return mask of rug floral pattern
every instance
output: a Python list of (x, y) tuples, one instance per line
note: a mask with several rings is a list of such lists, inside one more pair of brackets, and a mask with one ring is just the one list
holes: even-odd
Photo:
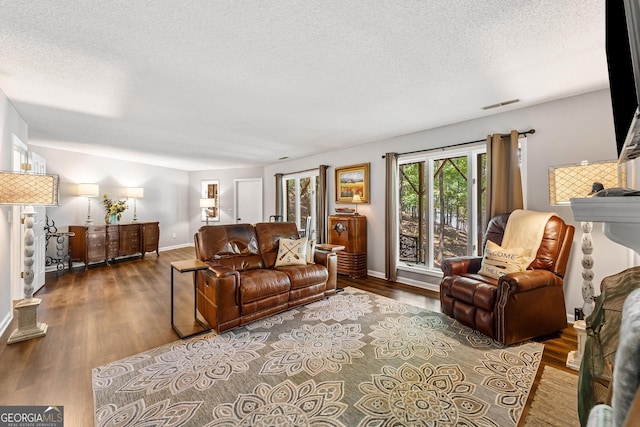
[(264, 319), (219, 335), (212, 333), (177, 342), (93, 369), (93, 380), (96, 426), (134, 426), (138, 425), (195, 426), (513, 426), (517, 424), (540, 363), (543, 345), (530, 342), (508, 347), (489, 339), (443, 315), (356, 289), (348, 288), (343, 292), (321, 301)]

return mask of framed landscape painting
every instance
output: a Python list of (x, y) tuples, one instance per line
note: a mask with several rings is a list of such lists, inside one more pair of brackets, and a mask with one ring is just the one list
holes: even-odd
[(360, 197), (360, 203), (370, 203), (369, 188), (369, 163), (364, 163), (360, 164), (341, 167), (336, 167), (335, 172), (335, 199), (336, 203), (352, 203), (353, 198), (357, 193)]

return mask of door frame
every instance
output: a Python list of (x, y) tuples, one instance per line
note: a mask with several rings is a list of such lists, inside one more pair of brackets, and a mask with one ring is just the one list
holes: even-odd
[[(21, 218), (22, 206), (14, 205), (10, 209), (11, 217), (11, 260), (10, 264), (11, 292), (11, 299), (14, 301), (22, 299), (24, 295), (22, 279), (23, 263), (23, 238)], [(21, 172), (21, 163), (28, 163), (28, 149), (26, 144), (16, 135), (12, 133), (12, 159), (11, 170), (14, 172)]]
[(260, 193), (260, 202), (258, 206), (258, 217), (262, 221), (264, 220), (263, 213), (263, 178), (242, 178), (240, 179), (234, 179), (234, 223), (245, 222), (247, 221), (238, 221), (238, 217), (240, 201), (239, 192), (239, 183), (254, 182), (259, 183)]

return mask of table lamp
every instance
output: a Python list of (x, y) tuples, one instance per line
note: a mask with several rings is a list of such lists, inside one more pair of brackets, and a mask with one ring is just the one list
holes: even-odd
[(37, 322), (37, 309), (42, 300), (33, 297), (34, 263), (35, 249), (34, 251), (35, 235), (33, 229), (36, 213), (33, 206), (59, 206), (59, 175), (36, 174), (13, 172), (0, 172), (0, 204), (9, 205), (21, 205), (25, 206), (22, 212), (24, 228), (24, 270), (22, 274), (24, 282), (24, 298), (15, 305), (18, 317), (18, 328), (13, 331), (6, 343), (10, 344), (46, 335), (48, 324)]
[[(570, 205), (570, 198), (577, 198), (590, 197), (594, 191), (600, 188), (605, 188), (621, 187), (626, 180), (626, 168), (624, 164), (618, 165), (617, 161), (591, 162), (584, 161), (579, 163), (553, 167), (549, 167), (549, 184), (550, 204), (555, 206), (564, 205)], [(582, 318), (590, 315), (593, 311), (595, 304), (594, 300), (593, 271), (594, 261), (592, 255), (594, 247), (591, 233), (592, 229), (592, 222), (582, 221), (581, 228), (583, 233), (581, 240), (583, 277), (582, 288), (583, 305), (574, 326), (578, 334), (578, 350), (570, 352), (567, 361), (567, 366), (574, 369), (579, 369), (586, 338), (585, 323)]]
[(91, 217), (91, 198), (99, 195), (99, 184), (81, 183), (83, 184), (78, 184), (77, 191), (78, 195), (81, 196), (87, 197), (88, 203), (87, 220), (86, 218), (85, 225), (92, 225), (93, 221)]
[(202, 208), (206, 208), (205, 217), (206, 221), (206, 225), (209, 225), (209, 210), (210, 208), (214, 208), (216, 205), (216, 200), (213, 198), (201, 198), (200, 201), (200, 207)]
[(126, 197), (128, 198), (132, 198), (134, 202), (134, 206), (133, 221), (136, 222), (137, 220), (137, 216), (136, 199), (143, 198), (144, 196), (144, 189), (139, 187), (129, 187), (131, 188), (127, 188)]

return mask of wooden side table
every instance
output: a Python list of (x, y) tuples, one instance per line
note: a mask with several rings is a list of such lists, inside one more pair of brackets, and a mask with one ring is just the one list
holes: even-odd
[[(190, 337), (211, 330), (210, 326), (204, 323), (198, 318), (197, 305), (197, 300), (196, 271), (205, 270), (209, 268), (208, 264), (196, 259), (190, 259), (188, 260), (184, 260), (171, 262), (171, 326), (182, 339)], [(174, 271), (178, 271), (180, 273), (186, 273), (191, 272), (193, 275), (194, 301), (194, 320), (204, 329), (187, 334), (180, 331), (174, 320)]]

